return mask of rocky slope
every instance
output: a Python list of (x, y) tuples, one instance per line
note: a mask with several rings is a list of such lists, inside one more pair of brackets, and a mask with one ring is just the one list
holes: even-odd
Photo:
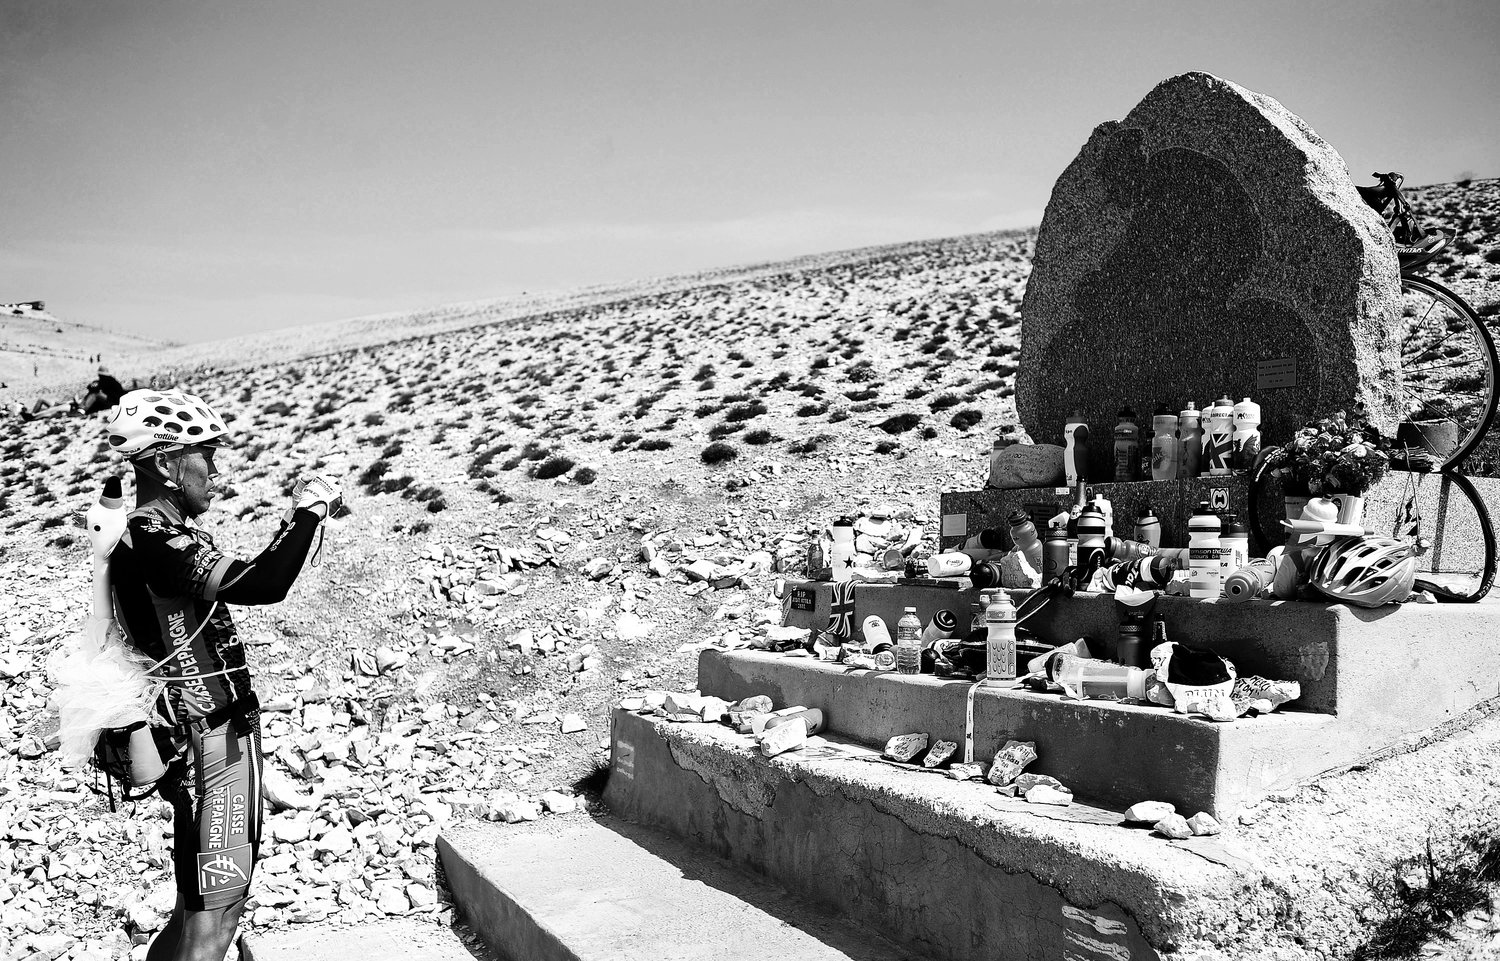
[[(691, 688), (697, 648), (752, 636), (780, 612), (770, 590), (779, 568), (799, 570), (808, 535), (839, 514), (884, 503), (935, 538), (938, 491), (981, 484), (990, 436), (1013, 419), (1009, 399), (1031, 235), (1017, 232), (904, 245), (600, 292), (532, 311), (476, 304), (388, 322), (404, 339), (382, 343), (378, 325), (356, 325), (338, 350), (324, 333), (197, 355), (191, 388), (231, 416), (239, 445), (220, 459), (225, 489), (205, 520), (224, 547), (251, 555), (269, 538), (299, 471), (316, 468), (345, 478), (350, 513), (329, 523), (321, 554), (281, 606), (235, 611), (267, 704), (265, 748), (288, 806), (271, 815), (248, 924), (345, 923), (396, 913), (450, 922), (434, 872), (432, 840), (454, 819), (560, 817), (586, 795), (606, 745), (609, 705), (644, 688)], [(123, 954), (157, 928), (170, 904), (169, 821), (152, 801), (111, 814), (46, 746), (46, 659), (86, 615), (89, 562), (80, 514), (117, 463), (104, 448), (97, 418), (15, 423), (0, 451), (0, 879), (0, 958), (102, 958)], [(1433, 816), (1415, 811), (1407, 833), (1364, 847), (1357, 859), (1327, 838), (1320, 797), (1298, 796), (1243, 830), (1246, 843), (1289, 852), (1330, 844), (1340, 883), (1289, 859), (1286, 897), (1319, 889), (1327, 918), (1308, 917), (1306, 936), (1279, 946), (1287, 957), (1338, 957), (1373, 901), (1346, 872), (1384, 867), (1415, 852)], [(1429, 202), (1466, 224), (1463, 246), (1435, 269), (1493, 316), (1500, 304), (1500, 183), (1428, 189)], [(1495, 733), (1481, 726), (1472, 747), (1483, 757), (1476, 799), (1494, 785)], [(1346, 780), (1334, 779), (1347, 821), (1358, 832)], [(1374, 773), (1376, 797), (1410, 772)]]

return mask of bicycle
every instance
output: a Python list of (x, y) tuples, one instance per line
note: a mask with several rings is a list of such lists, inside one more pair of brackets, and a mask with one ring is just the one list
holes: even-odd
[[(1499, 358), (1492, 335), (1473, 308), (1451, 289), (1416, 273), (1448, 245), (1446, 233), (1423, 228), (1401, 191), (1401, 173), (1375, 173), (1377, 185), (1357, 187), (1362, 199), (1384, 217), (1397, 245), (1402, 297), (1401, 378), (1396, 390), (1401, 420), (1391, 464), (1405, 474), (1400, 498), (1387, 518), (1379, 503), (1366, 513), (1366, 526), (1380, 529), (1388, 518), (1391, 536), (1413, 543), (1421, 565), (1416, 586), (1444, 602), (1476, 602), (1488, 594), (1497, 572), (1496, 532), (1482, 495), (1461, 468), (1492, 426), (1500, 399)], [(1249, 487), (1250, 511), (1262, 548), (1272, 543), (1262, 494), (1267, 478), (1263, 462), (1254, 469)]]

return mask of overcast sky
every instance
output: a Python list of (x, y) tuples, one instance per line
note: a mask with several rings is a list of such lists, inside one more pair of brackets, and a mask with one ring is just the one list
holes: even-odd
[(1196, 68), (1278, 98), (1342, 152), (1357, 180), (1374, 170), (1401, 169), (1413, 184), (1500, 175), (1500, 3), (1495, 0), (1375, 0), (1371, 2), (972, 2), (557, 2), (332, 0), (0, 0), (0, 301), (40, 298), (65, 319), (187, 341), (362, 315), (1039, 222), (1053, 183), (1098, 122), (1120, 118), (1161, 79)]

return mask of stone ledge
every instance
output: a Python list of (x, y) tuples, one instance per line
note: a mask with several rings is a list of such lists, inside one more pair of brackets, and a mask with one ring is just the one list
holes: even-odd
[[(1203, 809), (1223, 818), (1266, 795), (1357, 758), (1362, 751), (1346, 749), (1353, 739), (1337, 735), (1338, 719), (1327, 715), (1287, 712), (1220, 725), (1158, 707), (1098, 701), (1073, 702), (1056, 695), (982, 686), (974, 694), (974, 757), (988, 760), (1007, 739), (1035, 740), (1040, 757), (1028, 770), (1057, 777), (1084, 799), (1119, 809), (1145, 799), (1169, 801), (1192, 813)], [(768, 653), (704, 651), (699, 660), (699, 687), (703, 692), (731, 700), (768, 693), (778, 706), (799, 704), (824, 710), (831, 731), (867, 745), (883, 745), (892, 735), (919, 732), (963, 745), (970, 682), (846, 669), (840, 665)]]
[(1091, 943), (1111, 956), (1154, 961), (1175, 947), (1216, 942), (1257, 912), (1273, 919), (1278, 908), (1254, 861), (1225, 837), (1172, 842), (1121, 825), (1118, 813), (1081, 804), (1044, 811), (980, 785), (853, 759), (766, 759), (751, 751), (750, 739), (720, 725), (676, 725), (617, 709), (613, 719), (613, 760), (606, 801), (621, 817), (657, 827), (768, 876), (802, 896), (879, 929), (933, 959), (1056, 959)]

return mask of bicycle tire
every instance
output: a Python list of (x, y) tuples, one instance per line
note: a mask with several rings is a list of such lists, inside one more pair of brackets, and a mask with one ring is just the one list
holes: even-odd
[[(1481, 542), (1483, 558), (1481, 569), (1470, 574), (1478, 576), (1465, 591), (1456, 591), (1440, 582), (1422, 576), (1420, 571), (1414, 585), (1416, 589), (1428, 591), (1441, 602), (1475, 603), (1485, 597), (1493, 586), (1497, 565), (1497, 542), (1492, 520), (1484, 500), (1468, 476), (1454, 471), (1445, 471), (1428, 475), (1461, 491), (1474, 511)], [(1440, 494), (1440, 504), (1447, 504), (1447, 499)], [(1439, 536), (1438, 551), (1444, 549)]]
[[(1452, 448), (1433, 450), (1440, 463), (1438, 472), (1456, 471), (1484, 438), (1495, 417), (1500, 394), (1500, 361), (1491, 332), (1471, 306), (1449, 288), (1420, 275), (1401, 275), (1402, 300), (1402, 381), (1399, 389), (1400, 419), (1451, 421), (1456, 438)], [(1419, 417), (1422, 413), (1439, 413), (1445, 416)], [(1444, 371), (1430, 379), (1425, 374)], [(1442, 336), (1431, 342), (1441, 328)]]

